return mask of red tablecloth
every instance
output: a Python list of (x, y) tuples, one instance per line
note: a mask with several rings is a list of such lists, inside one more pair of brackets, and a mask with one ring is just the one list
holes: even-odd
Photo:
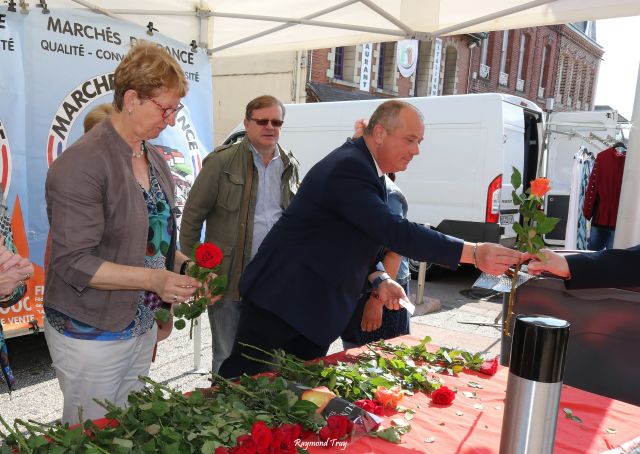
[[(438, 454), (486, 454), (498, 452), (509, 368), (500, 367), (495, 377), (469, 371), (453, 376), (443, 375), (445, 383), (450, 388), (457, 388), (456, 400), (448, 407), (433, 405), (429, 396), (421, 393), (403, 398), (402, 405), (417, 410), (410, 422), (412, 430), (402, 437), (402, 443), (398, 445), (366, 436), (348, 445), (344, 451), (342, 447), (326, 448), (311, 447), (311, 453), (388, 453), (411, 454), (419, 453)], [(627, 449), (613, 452), (631, 452), (630, 445), (640, 450), (640, 407), (625, 403), (567, 386), (563, 386), (556, 435), (554, 454), (573, 453), (577, 454), (600, 453), (619, 448), (625, 444)], [(574, 415), (582, 419), (582, 423), (566, 418), (563, 408), (570, 408)], [(407, 336), (395, 340), (410, 345), (420, 342), (415, 338)], [(347, 351), (327, 357), (328, 361), (344, 359)], [(402, 418), (402, 415), (389, 415), (383, 424), (389, 425), (392, 418)], [(465, 397), (464, 391), (475, 392), (476, 398)], [(483, 389), (469, 387), (469, 382), (479, 383)], [(434, 439), (430, 444), (427, 439)]]

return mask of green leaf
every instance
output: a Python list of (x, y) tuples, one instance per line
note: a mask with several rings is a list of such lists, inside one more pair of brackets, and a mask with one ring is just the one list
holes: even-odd
[(179, 319), (174, 322), (174, 327), (179, 330), (181, 330), (185, 328), (186, 327), (186, 323), (185, 320), (181, 319)]
[(516, 190), (520, 187), (522, 183), (522, 179), (521, 175), (519, 171), (516, 167), (512, 167), (512, 170), (511, 183), (514, 189), (515, 190)]
[(541, 234), (546, 234), (550, 232), (554, 229), (556, 225), (559, 221), (559, 218), (549, 217), (547, 217), (541, 221), (539, 221), (536, 227), (536, 230)]
[(520, 205), (523, 203), (523, 199), (517, 194), (515, 190), (513, 190), (512, 193), (512, 200), (515, 205)]
[(133, 441), (131, 440), (119, 438), (114, 438), (113, 440), (113, 444), (117, 446), (122, 447), (126, 449), (132, 449), (133, 447)]
[(522, 226), (518, 223), (515, 223), (512, 225), (515, 232), (518, 236), (524, 235), (524, 231)]
[(146, 427), (146, 432), (150, 435), (155, 435), (159, 432), (161, 428), (160, 425), (156, 424), (152, 424)]
[(156, 311), (155, 315), (155, 319), (160, 322), (162, 323), (166, 323), (170, 320), (171, 316), (171, 314), (169, 310), (160, 308)]
[(398, 444), (402, 441), (401, 440), (400, 435), (395, 427), (391, 427), (385, 429), (376, 431), (371, 434), (374, 436), (386, 440), (393, 443)]
[(166, 402), (162, 401), (155, 401), (157, 402), (153, 402), (151, 410), (156, 416), (161, 416), (168, 412), (169, 410), (169, 406)]
[(200, 450), (201, 454), (210, 454), (214, 452), (217, 447), (215, 442), (210, 440), (206, 440), (203, 444)]
[(199, 405), (203, 403), (204, 398), (202, 392), (198, 390), (191, 392), (190, 394), (187, 400), (188, 400), (189, 404), (194, 405)]
[(43, 435), (39, 435), (32, 438), (28, 441), (28, 444), (30, 448), (39, 448), (49, 444), (49, 442)]

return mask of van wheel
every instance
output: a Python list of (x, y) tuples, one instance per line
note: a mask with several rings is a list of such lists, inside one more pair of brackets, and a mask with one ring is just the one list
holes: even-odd
[[(438, 276), (442, 270), (440, 267), (432, 263), (427, 262), (426, 265), (425, 277), (425, 281), (432, 280)], [(412, 259), (408, 260), (409, 265), (409, 269), (411, 274), (411, 278), (415, 280), (418, 279), (419, 267), (420, 262)]]

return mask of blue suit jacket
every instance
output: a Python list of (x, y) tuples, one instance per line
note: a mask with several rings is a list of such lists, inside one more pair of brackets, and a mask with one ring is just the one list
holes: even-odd
[(590, 253), (575, 254), (566, 256), (572, 278), (564, 282), (568, 289), (596, 288), (640, 287), (640, 245), (627, 249), (613, 249)]
[(455, 269), (459, 262), (463, 244), (460, 240), (443, 235), (391, 213), (385, 201), (384, 189), (378, 176), (372, 156), (362, 138), (355, 141), (348, 141), (319, 162), (308, 172), (291, 204), (267, 235), (254, 258), (245, 269), (240, 284), (242, 297), (271, 312), (292, 326), (301, 334), (320, 346), (327, 346), (342, 333), (357, 305), (358, 297), (379, 248), (384, 246), (404, 256), (425, 261), (438, 263)]

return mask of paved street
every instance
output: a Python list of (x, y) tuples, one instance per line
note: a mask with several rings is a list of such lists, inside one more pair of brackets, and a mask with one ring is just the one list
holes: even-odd
[[(468, 291), (479, 272), (472, 269), (464, 269), (456, 273), (447, 273), (432, 282), (427, 282), (426, 296), (440, 302), (441, 310), (420, 316), (425, 310), (437, 303), (432, 301), (418, 306), (412, 321), (412, 334), (420, 337), (429, 335), (435, 344), (461, 347), (470, 351), (483, 351), (498, 354), (500, 349), (500, 328), (493, 323), (501, 310), (501, 298), (481, 298), (481, 294)], [(4, 385), (0, 383), (0, 414), (11, 423), (15, 418), (32, 419), (42, 422), (53, 422), (61, 415), (62, 397), (50, 360), (43, 335), (10, 339), (8, 343), (12, 363), (17, 380), (17, 388), (10, 398)], [(151, 378), (183, 391), (208, 385), (207, 374), (194, 373), (193, 341), (189, 339), (189, 329), (174, 332), (170, 338), (160, 344), (156, 361), (152, 366), (150, 374)], [(211, 340), (208, 321), (204, 321), (202, 328), (202, 354), (201, 365), (206, 369), (211, 364)], [(332, 345), (331, 352), (341, 350), (341, 343), (338, 341)], [(416, 281), (411, 288), (416, 289)]]

